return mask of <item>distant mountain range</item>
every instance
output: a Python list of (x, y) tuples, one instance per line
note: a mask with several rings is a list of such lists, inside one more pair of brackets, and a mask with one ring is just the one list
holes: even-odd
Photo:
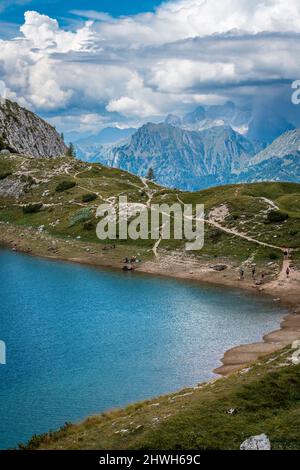
[[(102, 163), (108, 166), (122, 169), (145, 177), (151, 167), (156, 181), (163, 185), (185, 190), (196, 190), (223, 184), (260, 181), (291, 181), (298, 182), (300, 178), (300, 129), (294, 129), (284, 132), (265, 148), (263, 143), (249, 138), (249, 132), (253, 123), (250, 113), (245, 109), (238, 108), (231, 101), (222, 106), (199, 107), (182, 118), (174, 115), (167, 116), (165, 122), (158, 124), (148, 123), (137, 129), (127, 129), (109, 128), (103, 130), (98, 134), (81, 140), (76, 143), (77, 156), (83, 160)], [(1, 100), (0, 105), (0, 151), (6, 149), (12, 152), (39, 157), (53, 157), (63, 155), (67, 148), (61, 137), (54, 128), (33, 113), (8, 100)], [(273, 118), (266, 126), (276, 123), (277, 130), (291, 127), (289, 123)], [(249, 129), (242, 134), (242, 129)]]
[(247, 134), (251, 119), (251, 111), (246, 108), (238, 108), (233, 102), (229, 101), (223, 105), (205, 106), (199, 106), (192, 112), (187, 114), (181, 118), (178, 116), (172, 114), (167, 116), (165, 123), (188, 130), (199, 130), (201, 131), (211, 127), (222, 126), (229, 126), (243, 134)]
[[(163, 185), (188, 190), (196, 190), (216, 185), (260, 180), (274, 180), (297, 181), (300, 170), (297, 138), (299, 131), (283, 118), (274, 114), (265, 119), (258, 115), (254, 117), (249, 109), (237, 106), (230, 100), (223, 105), (207, 106), (199, 106), (193, 111), (182, 117), (172, 114), (168, 115), (162, 124), (147, 123), (138, 129), (104, 129), (98, 135), (76, 142), (77, 156), (86, 161), (99, 162), (112, 167), (123, 169), (145, 177), (151, 167), (154, 172), (156, 181)], [(281, 147), (281, 154), (277, 153)]]
[(89, 161), (96, 159), (102, 151), (105, 145), (121, 143), (125, 139), (129, 139), (137, 129), (135, 128), (127, 128), (123, 129), (115, 127), (109, 127), (103, 129), (98, 133), (75, 141), (75, 145), (78, 158)]
[(163, 185), (188, 190), (220, 184), (225, 184), (232, 175), (241, 172), (249, 160), (249, 156), (255, 156), (256, 150), (252, 143), (236, 132), (229, 126), (212, 127), (202, 131), (190, 131), (162, 123), (158, 124), (148, 123), (135, 132), (129, 142), (116, 147), (110, 146), (104, 148), (96, 160), (109, 166), (120, 168), (145, 177), (150, 167), (153, 169), (156, 181)]

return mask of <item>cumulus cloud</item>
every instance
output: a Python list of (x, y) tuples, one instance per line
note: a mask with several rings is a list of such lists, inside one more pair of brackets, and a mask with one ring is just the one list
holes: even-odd
[[(261, 87), (281, 84), (297, 78), (300, 67), (300, 0), (233, 0), (174, 0), (163, 3), (154, 13), (145, 13), (127, 17), (114, 18), (102, 12), (76, 10), (72, 12), (83, 20), (75, 30), (63, 30), (56, 19), (33, 11), (26, 12), (24, 22), (20, 29), (20, 35), (12, 40), (0, 40), (0, 79), (5, 85), (8, 96), (37, 111), (56, 113), (67, 112), (77, 117), (79, 127), (90, 119), (100, 125), (110, 117), (115, 122), (118, 116), (128, 122), (149, 119), (158, 119), (168, 112), (184, 112), (197, 103), (219, 103), (229, 98), (248, 99)], [(0, 7), (8, 2), (0, 2)]]

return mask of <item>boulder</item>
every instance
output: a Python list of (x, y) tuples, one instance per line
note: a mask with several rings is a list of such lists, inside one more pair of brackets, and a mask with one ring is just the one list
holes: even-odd
[(226, 270), (228, 266), (224, 264), (219, 264), (215, 265), (211, 265), (210, 268), (216, 271), (222, 271)]
[(252, 436), (250, 437), (243, 442), (240, 447), (240, 450), (271, 450), (271, 444), (269, 438), (264, 434), (260, 434), (262, 435)]

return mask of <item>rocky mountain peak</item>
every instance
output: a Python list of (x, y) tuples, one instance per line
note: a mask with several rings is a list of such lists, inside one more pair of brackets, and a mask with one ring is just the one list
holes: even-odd
[(13, 153), (25, 154), (35, 157), (55, 157), (64, 155), (66, 151), (66, 146), (58, 132), (52, 126), (30, 111), (9, 100), (0, 100), (0, 149), (7, 149)]

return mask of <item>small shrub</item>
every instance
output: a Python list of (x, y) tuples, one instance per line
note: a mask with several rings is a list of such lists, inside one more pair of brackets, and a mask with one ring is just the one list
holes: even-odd
[(56, 192), (62, 192), (72, 188), (76, 186), (76, 182), (68, 180), (65, 180), (61, 182), (56, 186)]
[(22, 174), (20, 178), (21, 182), (25, 183), (29, 186), (31, 186), (35, 184), (36, 184), (36, 180), (30, 175), (26, 175)]
[(7, 177), (12, 175), (12, 172), (8, 171), (6, 172), (0, 173), (0, 180), (3, 180), (7, 178)]
[(41, 203), (36, 203), (32, 204), (29, 204), (23, 207), (23, 212), (26, 214), (30, 214), (37, 213), (43, 206), (43, 204)]
[(93, 201), (98, 198), (97, 194), (93, 193), (87, 193), (82, 196), (82, 201), (85, 203)]
[(222, 237), (222, 232), (221, 230), (217, 228), (213, 228), (209, 234), (208, 237), (213, 243), (218, 243)]
[(279, 259), (279, 257), (278, 253), (274, 252), (270, 252), (272, 253), (269, 253), (269, 259), (271, 260), (275, 260)]
[(6, 147), (5, 140), (3, 135), (0, 135), (0, 151), (5, 149)]
[(84, 230), (90, 231), (95, 229), (95, 223), (91, 221), (87, 221), (86, 223), (85, 221), (83, 228), (84, 226)]
[(91, 172), (97, 175), (101, 173), (101, 168), (96, 167), (92, 167)]
[(72, 215), (69, 220), (69, 227), (71, 227), (75, 225), (80, 222), (85, 222), (89, 220), (92, 216), (92, 210), (88, 208), (84, 208), (80, 209), (73, 214)]
[(275, 210), (271, 210), (270, 212), (269, 210), (267, 217), (267, 221), (270, 223), (278, 223), (283, 222), (288, 219), (289, 215), (286, 213), (281, 211)]

